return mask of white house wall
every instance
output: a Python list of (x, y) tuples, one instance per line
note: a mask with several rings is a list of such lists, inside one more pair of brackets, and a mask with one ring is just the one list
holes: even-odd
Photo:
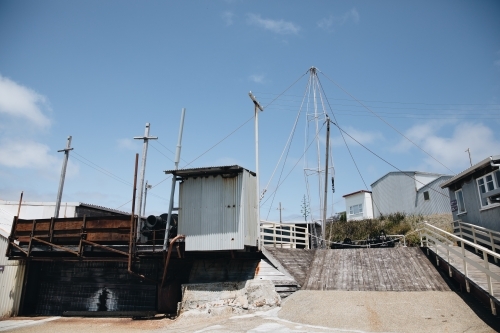
[(415, 173), (415, 186), (417, 191), (426, 185), (437, 179), (440, 176), (435, 175), (431, 175), (420, 173)]
[[(364, 219), (373, 218), (372, 202), (370, 193), (363, 192), (359, 193), (345, 197), (346, 207), (346, 216), (348, 221), (353, 220), (359, 220)], [(360, 214), (350, 215), (350, 207), (354, 205), (358, 205), (362, 203), (363, 209), (363, 213)]]
[[(366, 193), (365, 191), (364, 196), (364, 200), (365, 204), (364, 208), (363, 213), (365, 219), (369, 219), (373, 218), (373, 212), (372, 197), (371, 193)], [(366, 206), (366, 210), (365, 208)]]
[[(55, 203), (35, 202), (26, 202), (21, 205), (20, 215), (19, 218), (24, 219), (44, 219), (53, 217), (55, 209)], [(9, 233), (13, 221), (13, 217), (17, 214), (19, 202), (11, 201), (0, 201), (0, 227), (9, 231)], [(79, 203), (62, 203), (60, 209), (59, 217), (75, 217), (75, 207), (79, 205)]]
[(18, 315), (23, 282), (25, 270), (25, 267), (24, 263), (16, 260), (8, 260), (5, 256), (8, 242), (7, 238), (0, 234), (0, 266), (3, 266), (3, 272), (0, 272), (0, 318), (5, 318)]

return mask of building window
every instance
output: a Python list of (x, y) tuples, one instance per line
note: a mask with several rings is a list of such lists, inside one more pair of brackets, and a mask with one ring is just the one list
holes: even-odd
[(489, 198), (483, 198), (483, 194), (494, 190), (500, 187), (500, 170), (496, 171), (488, 174), (482, 177), (477, 179), (477, 184), (480, 198), (481, 206), (482, 208), (490, 206), (493, 204)]
[(455, 194), (456, 199), (458, 208), (458, 212), (457, 214), (465, 213), (466, 212), (463, 195), (462, 189), (459, 190), (455, 192)]
[(424, 200), (429, 200), (429, 191), (425, 191), (424, 193), (423, 191)]
[(350, 206), (350, 215), (354, 215), (363, 213), (363, 205), (361, 204), (356, 205)]

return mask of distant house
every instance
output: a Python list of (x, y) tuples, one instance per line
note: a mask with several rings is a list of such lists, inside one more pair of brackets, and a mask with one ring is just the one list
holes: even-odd
[(418, 215), (426, 215), (450, 213), (449, 194), (439, 186), (453, 176), (440, 174), (415, 171), (406, 171), (404, 172), (390, 172), (371, 184), (372, 190), (372, 194), (374, 217), (399, 212)]
[(487, 158), (458, 174), (440, 185), (443, 189), (448, 188), (450, 199), (453, 220), (459, 220), (493, 230), (500, 231), (500, 155), (495, 155)]
[(364, 190), (361, 190), (356, 192), (344, 195), (346, 207), (346, 217), (347, 221), (354, 220), (371, 219), (373, 218), (372, 197), (372, 192)]

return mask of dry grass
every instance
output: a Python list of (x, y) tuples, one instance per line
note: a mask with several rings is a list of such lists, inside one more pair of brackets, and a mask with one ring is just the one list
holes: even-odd
[(451, 227), (452, 218), (452, 214), (439, 214), (426, 216), (418, 215), (407, 215), (403, 213), (396, 213), (376, 219), (368, 219), (357, 221), (346, 221), (330, 223), (327, 227), (327, 233), (329, 241), (340, 242), (347, 238), (354, 240), (363, 240), (379, 236), (381, 229), (388, 235), (406, 235), (407, 246), (418, 246), (420, 242), (420, 237), (418, 232), (419, 224), (425, 221), (445, 231), (452, 232), (452, 225)]

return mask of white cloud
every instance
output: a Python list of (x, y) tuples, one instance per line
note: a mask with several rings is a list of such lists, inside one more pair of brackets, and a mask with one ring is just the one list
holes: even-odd
[(0, 75), (0, 113), (11, 117), (12, 118), (22, 118), (39, 127), (44, 128), (50, 126), (50, 120), (42, 111), (42, 109), (49, 110), (47, 99), (43, 96), (28, 88), (18, 84), (10, 79)]
[(288, 22), (283, 20), (284, 19), (278, 20), (267, 19), (261, 18), (259, 14), (247, 13), (248, 18), (247, 23), (250, 25), (256, 26), (273, 32), (279, 34), (293, 34), (297, 35), (301, 29), (300, 27), (292, 22)]
[(230, 11), (224, 11), (221, 15), (222, 18), (226, 24), (226, 26), (229, 26), (233, 24), (233, 21), (234, 13)]
[(254, 75), (250, 75), (249, 79), (254, 82), (256, 83), (260, 83), (261, 84), (265, 82), (265, 77), (264, 75), (256, 74), (252, 74)]
[[(470, 166), (469, 158), (466, 150), (469, 148), (471, 152), (472, 163), (476, 163), (491, 155), (495, 155), (500, 153), (500, 139), (495, 136), (495, 132), (489, 127), (481, 123), (464, 122), (456, 124), (449, 136), (441, 134), (445, 130), (444, 126), (454, 126), (449, 122), (442, 123), (434, 122), (430, 122), (413, 126), (404, 134), (410, 139), (436, 159), (455, 172), (463, 170)], [(394, 150), (400, 152), (404, 151), (409, 152), (415, 152), (417, 148), (403, 138), (400, 143), (396, 146)], [(432, 158), (422, 153), (423, 161), (426, 167), (439, 170), (443, 169), (442, 165), (437, 162)]]
[(360, 16), (356, 8), (353, 8), (349, 11), (344, 13), (343, 15), (339, 16), (330, 15), (328, 18), (324, 18), (319, 21), (318, 20), (317, 26), (326, 30), (331, 30), (332, 26), (336, 25), (337, 26), (341, 26), (345, 24), (350, 21), (351, 21), (356, 24), (359, 23)]
[(58, 162), (57, 158), (49, 154), (50, 149), (47, 145), (37, 142), (28, 140), (22, 141), (3, 140), (0, 144), (0, 164), (8, 167), (19, 168), (44, 169), (50, 169), (55, 167)]
[[(383, 136), (382, 133), (355, 129), (355, 128), (351, 127), (347, 127), (342, 129), (359, 142), (364, 145), (370, 144), (378, 140), (383, 140)], [(337, 136), (332, 138), (331, 141), (332, 146), (344, 146), (345, 144), (340, 134)], [(354, 140), (344, 133), (344, 137), (350, 146), (353, 144), (358, 145)]]
[(117, 139), (117, 144), (120, 149), (131, 150), (135, 151), (136, 150), (139, 148), (138, 141), (138, 140), (131, 139), (127, 138)]
[[(0, 123), (3, 130), (0, 137), (0, 167), (5, 167), (3, 173), (8, 169), (27, 169), (36, 170), (47, 176), (51, 177), (60, 173), (61, 161), (61, 157), (54, 153), (49, 146), (34, 139), (35, 134), (34, 131), (27, 130), (27, 126), (37, 129), (46, 129), (50, 127), (52, 121), (43, 113), (50, 110), (46, 97), (27, 87), (21, 85), (7, 78), (0, 75)], [(70, 162), (68, 166), (68, 176), (78, 173), (78, 166)]]

